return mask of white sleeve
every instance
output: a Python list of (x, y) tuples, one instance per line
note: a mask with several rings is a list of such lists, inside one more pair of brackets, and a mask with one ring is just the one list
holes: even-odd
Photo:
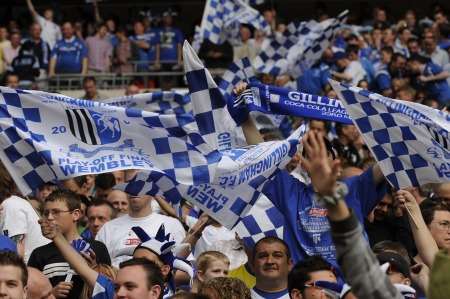
[(36, 15), (36, 19), (37, 23), (42, 27), (40, 28), (43, 28), (46, 21), (45, 18), (44, 19), (41, 15), (37, 14)]
[(186, 235), (184, 228), (179, 220), (174, 218), (174, 219), (171, 226), (171, 234), (173, 237), (176, 243), (179, 244), (182, 242)]
[(107, 238), (107, 226), (106, 224), (101, 227), (101, 228), (98, 232), (95, 239), (98, 241), (102, 242), (106, 247), (111, 258), (112, 255), (111, 254), (109, 241)]
[(14, 202), (14, 200), (9, 200), (3, 203), (3, 217), (4, 215), (3, 224), (3, 233), (9, 237), (12, 237), (17, 235), (26, 234), (27, 232), (27, 218), (26, 213), (21, 205)]

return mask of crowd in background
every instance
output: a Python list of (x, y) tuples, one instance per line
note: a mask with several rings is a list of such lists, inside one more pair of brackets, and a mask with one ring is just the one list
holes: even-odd
[[(276, 177), (263, 192), (285, 217), (284, 238), (263, 237), (251, 248), (245, 246), (240, 237), (205, 214), (201, 214), (187, 201), (182, 203), (180, 215), (162, 196), (131, 196), (113, 187), (132, 178), (135, 172), (125, 171), (83, 176), (44, 184), (31, 197), (22, 198), (6, 168), (0, 167), (1, 226), (5, 236), (0, 236), (0, 295), (6, 298), (83, 298), (136, 298), (297, 298), (358, 298), (399, 298), (450, 298), (448, 279), (450, 271), (450, 183), (436, 184), (400, 191), (389, 188), (356, 126), (310, 119), (305, 153), (297, 153), (285, 170)], [(389, 97), (445, 109), (450, 101), (450, 25), (447, 12), (437, 5), (432, 15), (419, 17), (413, 9), (406, 9), (402, 19), (393, 20), (385, 7), (375, 7), (372, 20), (343, 29), (317, 63), (297, 78), (287, 74), (258, 74), (262, 83), (287, 87), (311, 94), (337, 98), (327, 80), (331, 78), (362, 87)], [(182, 69), (181, 47), (185, 34), (174, 26), (175, 13), (168, 9), (156, 25), (147, 17), (124, 26), (109, 19), (102, 22), (98, 8), (94, 2), (97, 24), (86, 36), (78, 23), (54, 23), (52, 9), (36, 12), (30, 0), (26, 1), (34, 21), (28, 31), (13, 25), (0, 26), (0, 68), (6, 86), (39, 88), (40, 80), (60, 74), (86, 74), (83, 84), (86, 99), (96, 100), (102, 98), (97, 90), (95, 75), (106, 72), (178, 71)], [(226, 69), (233, 60), (249, 57), (251, 61), (258, 55), (265, 35), (244, 24), (240, 29), (241, 45), (216, 45), (204, 40), (199, 54), (209, 69)], [(344, 181), (350, 190), (344, 204), (315, 205), (314, 197), (331, 193), (319, 180), (334, 186), (337, 180)], [(286, 29), (272, 5), (260, 9), (274, 32), (281, 33)], [(277, 128), (265, 128), (255, 141), (281, 139)], [(136, 225), (145, 230), (151, 240), (145, 240), (130, 232)], [(127, 85), (125, 95), (140, 93), (140, 82)], [(169, 239), (176, 243), (173, 255), (163, 251), (163, 247)], [(340, 168), (333, 173), (324, 170), (333, 167), (330, 157), (341, 160)], [(177, 260), (188, 260), (195, 270), (191, 274)], [(291, 117), (294, 127), (304, 120)], [(171, 81), (165, 88), (177, 86), (181, 82)], [(246, 136), (249, 144), (255, 143)]]

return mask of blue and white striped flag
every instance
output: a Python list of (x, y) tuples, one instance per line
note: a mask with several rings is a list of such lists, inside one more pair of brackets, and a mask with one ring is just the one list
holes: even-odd
[(291, 72), (296, 76), (299, 72), (299, 68), (308, 67), (320, 58), (323, 52), (328, 46), (334, 35), (346, 19), (349, 11), (344, 11), (335, 19), (329, 19), (319, 23), (313, 20), (305, 22), (291, 22), (283, 33), (277, 33), (265, 39), (262, 45), (260, 54), (255, 59), (253, 63), (257, 72), (271, 74), (275, 76)]
[(232, 44), (239, 44), (239, 28), (240, 24), (247, 24), (251, 25), (255, 28), (270, 34), (270, 27), (259, 12), (241, 0), (207, 0), (205, 6), (200, 29), (196, 35), (195, 45), (199, 45), (199, 40), (209, 39), (213, 44), (221, 44), (228, 40)]
[(366, 144), (378, 162), (384, 175), (395, 189), (399, 189), (414, 186), (421, 186), (428, 183), (450, 182), (450, 141), (449, 137), (450, 125), (450, 114), (416, 103), (391, 99), (356, 87), (352, 87), (345, 84), (330, 80), (332, 86), (345, 106), (347, 111), (360, 131)]
[(174, 91), (158, 91), (150, 93), (143, 93), (130, 96), (125, 96), (103, 100), (100, 102), (111, 105), (128, 108), (135, 108), (151, 112), (162, 114), (179, 114), (192, 113), (191, 101), (188, 94)]
[(0, 87), (0, 157), (17, 184), (22, 193), (28, 194), (45, 182), (92, 173), (99, 173), (123, 169), (144, 169), (162, 172), (180, 183), (195, 185), (214, 182), (217, 166), (223, 155), (206, 143), (199, 133), (191, 131), (187, 132), (183, 129), (184, 123), (192, 121), (192, 117), (181, 115), (162, 115), (133, 108), (118, 107), (92, 101), (75, 99), (60, 95), (41, 92), (36, 93)]

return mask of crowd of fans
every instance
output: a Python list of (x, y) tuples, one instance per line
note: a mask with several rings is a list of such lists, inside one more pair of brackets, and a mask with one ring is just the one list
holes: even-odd
[[(285, 221), (283, 238), (272, 236), (263, 237), (252, 247), (246, 246), (238, 234), (222, 226), (208, 215), (199, 213), (188, 201), (182, 203), (180, 215), (162, 196), (131, 196), (114, 187), (134, 177), (135, 171), (118, 171), (96, 175), (87, 175), (44, 184), (28, 198), (21, 196), (7, 169), (1, 164), (0, 173), (0, 298), (197, 298), (224, 299), (253, 298), (361, 298), (450, 298), (449, 280), (450, 260), (450, 183), (432, 184), (407, 190), (392, 190), (354, 125), (334, 124), (320, 120), (309, 120), (309, 132), (303, 140), (304, 151), (296, 154), (285, 170), (280, 171), (265, 185), (263, 193), (283, 215)], [(437, 108), (445, 108), (450, 100), (449, 74), (450, 25), (445, 11), (437, 9), (431, 17), (419, 20), (414, 10), (407, 10), (401, 20), (391, 22), (387, 9), (376, 7), (372, 19), (358, 27), (348, 27), (342, 31), (316, 64), (296, 79), (285, 73), (277, 76), (261, 73), (260, 78), (264, 83), (290, 87), (307, 93), (336, 97), (327, 80), (331, 78), (357, 85), (393, 98), (420, 103)], [(147, 20), (133, 22), (133, 35), (110, 20), (98, 23), (93, 34), (86, 37), (70, 21), (59, 25), (53, 22), (53, 11), (45, 10), (42, 17), (27, 0), (28, 7), (35, 22), (30, 26), (29, 37), (23, 40), (20, 28), (0, 27), (1, 70), (9, 87), (32, 86), (36, 80), (64, 73), (88, 74), (83, 83), (87, 99), (99, 99), (95, 75), (104, 72), (126, 73), (134, 70), (131, 61), (136, 60), (137, 71), (162, 70), (179, 70), (182, 66), (181, 45), (184, 33), (172, 26), (173, 16), (170, 10), (164, 14), (159, 29)], [(204, 41), (200, 53), (208, 68), (226, 68), (232, 60), (247, 57), (254, 59), (260, 50), (265, 35), (244, 24), (240, 31), (242, 45), (217, 45)], [(277, 128), (257, 130), (250, 118), (243, 127), (248, 145), (280, 138)], [(285, 28), (273, 8), (269, 7), (262, 12), (274, 31), (282, 32)], [(126, 95), (140, 93), (139, 85), (132, 83), (125, 90)], [(234, 91), (239, 94), (246, 88), (245, 84), (239, 84)], [(291, 118), (294, 127), (304, 120)], [(98, 21), (100, 16), (94, 1)]]

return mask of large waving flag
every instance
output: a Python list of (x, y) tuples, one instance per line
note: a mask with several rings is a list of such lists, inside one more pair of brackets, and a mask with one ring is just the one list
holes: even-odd
[(182, 93), (175, 91), (158, 91), (150, 93), (145, 93), (102, 100), (101, 102), (110, 105), (131, 108), (135, 108), (161, 114), (183, 114), (192, 112), (191, 102), (187, 93)]
[(36, 93), (0, 87), (0, 157), (17, 184), (22, 193), (27, 194), (45, 182), (92, 173), (99, 173), (123, 169), (146, 169), (165, 173), (178, 182), (193, 185), (213, 182), (217, 165), (221, 158), (221, 154), (206, 143), (200, 134), (194, 131), (187, 132), (183, 129), (184, 123), (191, 122), (192, 118), (181, 115), (162, 115), (137, 109), (118, 107), (92, 101), (75, 99), (60, 95), (41, 92)]
[(281, 74), (290, 73), (295, 77), (301, 74), (301, 70), (306, 67), (309, 67), (317, 61), (321, 56), (324, 50), (329, 46), (337, 31), (344, 23), (349, 11), (344, 11), (336, 19), (332, 18), (319, 23), (313, 20), (299, 23), (293, 22), (289, 24), (283, 33), (276, 33), (265, 40), (262, 45), (260, 54), (255, 58), (254, 63), (255, 69), (260, 73), (266, 73), (276, 76)]
[(270, 34), (270, 27), (259, 12), (241, 0), (207, 0), (205, 6), (202, 21), (200, 27), (195, 36), (196, 38), (194, 43), (198, 48), (199, 40), (209, 39), (213, 44), (221, 44), (228, 40), (233, 44), (239, 44), (239, 28), (240, 24), (247, 24), (251, 25), (255, 28)]
[(390, 183), (397, 189), (433, 183), (446, 182), (450, 181), (450, 141), (449, 137), (450, 125), (450, 115), (446, 113), (420, 104), (391, 99), (362, 89), (333, 81), (329, 81), (336, 92), (361, 133), (367, 145), (379, 164), (383, 173)]
[(230, 65), (223, 75), (218, 85), (219, 88), (227, 101), (233, 101), (233, 97), (232, 92), (235, 86), (240, 82), (244, 81), (248, 82), (256, 80), (254, 70), (250, 61), (247, 57), (245, 57), (230, 64)]

